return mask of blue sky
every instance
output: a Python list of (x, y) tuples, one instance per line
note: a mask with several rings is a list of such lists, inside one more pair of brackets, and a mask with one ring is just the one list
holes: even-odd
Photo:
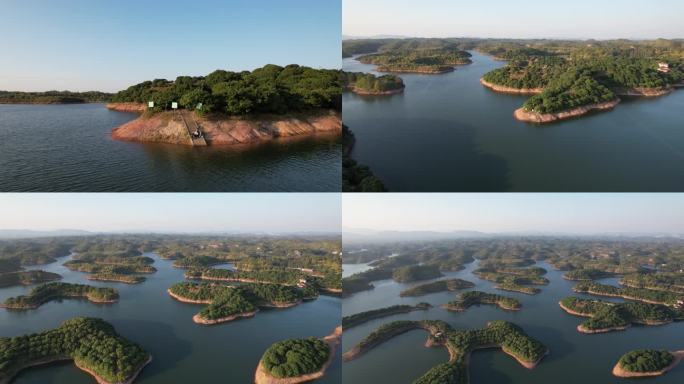
[(565, 1), (535, 0), (489, 0), (467, 1), (441, 0), (343, 0), (343, 34), (352, 36), (399, 35), (425, 37), (479, 37), (524, 38), (544, 37), (553, 38), (594, 38), (598, 39), (619, 38), (684, 38), (684, 23), (681, 18), (684, 13), (684, 0), (569, 0)]
[(337, 68), (341, 65), (341, 0), (209, 0), (191, 1), (169, 0), (128, 0), (106, 1), (82, 0), (3, 0), (0, 6), (0, 48), (2, 52), (0, 63), (0, 90), (44, 91), (53, 89), (118, 91), (139, 82), (156, 78), (174, 79), (179, 75), (204, 75), (216, 69), (240, 70), (251, 69), (270, 63), (281, 65), (295, 63), (314, 67)]
[(347, 194), (343, 195), (343, 227), (348, 228), (383, 230), (414, 230), (438, 231), (473, 230), (492, 233), (524, 231), (538, 231), (588, 234), (612, 232), (684, 234), (684, 194), (560, 194), (556, 193), (538, 194), (506, 193), (508, 194), (370, 194), (363, 195)]
[(5, 193), (0, 200), (0, 229), (22, 229), (37, 230), (78, 229), (94, 231), (143, 231), (186, 232), (209, 231), (252, 232), (293, 232), (310, 231), (339, 233), (341, 226), (341, 198), (339, 194), (325, 193), (250, 193), (185, 194), (107, 193), (100, 194), (58, 193), (43, 194)]

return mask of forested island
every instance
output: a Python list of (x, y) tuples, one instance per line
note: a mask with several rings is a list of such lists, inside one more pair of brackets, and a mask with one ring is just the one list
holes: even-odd
[(614, 273), (594, 268), (589, 268), (585, 269), (578, 269), (570, 271), (564, 274), (562, 278), (573, 281), (589, 281), (612, 277), (616, 275)]
[[(146, 112), (139, 118), (113, 130), (113, 138), (123, 140), (160, 142), (193, 145), (191, 132), (196, 125), (207, 143), (218, 145), (248, 144), (272, 140), (277, 138), (323, 134), (339, 134), (341, 130), (340, 112), (342, 87), (341, 80), (341, 71), (309, 68), (297, 65), (280, 66), (268, 65), (251, 71), (233, 72), (218, 70), (204, 77), (181, 76), (173, 81), (158, 79), (134, 85), (114, 95), (108, 108), (129, 111), (136, 105)], [(185, 112), (181, 114), (170, 112), (175, 101)], [(155, 102), (153, 107), (147, 108), (147, 102)]]
[(676, 309), (663, 305), (638, 302), (613, 303), (607, 301), (584, 299), (570, 296), (558, 302), (562, 309), (571, 314), (591, 318), (578, 326), (577, 331), (584, 333), (603, 333), (613, 331), (625, 330), (633, 324), (652, 325), (661, 325), (670, 323), (677, 320), (684, 320), (684, 309)]
[(70, 298), (84, 298), (94, 303), (113, 303), (118, 301), (118, 291), (112, 288), (104, 288), (87, 285), (57, 282), (53, 282), (34, 287), (28, 295), (8, 298), (0, 307), (11, 309), (34, 309), (49, 301)]
[(29, 271), (9, 272), (0, 274), (0, 288), (9, 287), (19, 285), (29, 285), (48, 282), (57, 280), (61, 280), (62, 276), (55, 273), (38, 270), (31, 270)]
[(403, 92), (405, 87), (403, 80), (399, 77), (394, 75), (388, 75), (378, 76), (369, 73), (351, 72), (343, 72), (342, 73), (343, 78), (342, 82), (344, 89), (360, 95), (377, 96), (398, 94)]
[(668, 40), (646, 41), (621, 41), (566, 41), (550, 43), (545, 41), (515, 42), (497, 42), (483, 43), (476, 48), (508, 62), (506, 66), (485, 74), (481, 81), (483, 85), (496, 91), (508, 93), (534, 94), (514, 115), (519, 120), (540, 123), (546, 123), (583, 115), (596, 110), (606, 110), (615, 107), (623, 96), (651, 97), (665, 95), (677, 87), (684, 85), (684, 61), (682, 57), (682, 47)]
[(433, 306), (428, 303), (422, 302), (414, 306), (408, 305), (398, 305), (361, 312), (353, 315), (343, 317), (342, 322), (342, 326), (346, 329), (351, 328), (375, 319), (386, 317), (398, 314), (407, 313), (419, 310), (429, 310)]
[[(453, 71), (455, 66), (470, 64), (471, 54), (460, 49), (458, 45), (446, 39), (392, 39), (374, 44), (375, 53), (370, 53), (357, 57), (358, 61), (365, 64), (372, 64), (377, 66), (377, 70), (381, 72), (439, 74)], [(367, 53), (369, 46), (360, 45), (356, 42), (343, 42), (343, 51), (348, 54)]]
[(336, 293), (340, 293), (340, 279), (336, 276), (317, 275), (313, 270), (308, 273), (298, 269), (270, 269), (248, 270), (234, 270), (209, 268), (207, 269), (191, 269), (185, 273), (185, 278), (213, 281), (252, 283), (279, 284), (293, 286), (304, 284), (315, 289), (316, 291), (321, 290)]
[(288, 308), (300, 304), (310, 293), (306, 290), (294, 287), (274, 284), (244, 284), (237, 286), (233, 286), (217, 284), (181, 282), (171, 286), (168, 290), (169, 295), (182, 302), (197, 304), (209, 304), (192, 318), (195, 323), (209, 325), (232, 321), (242, 317), (253, 317), (258, 311), (258, 307)]
[(579, 293), (588, 293), (599, 296), (622, 297), (622, 298), (656, 304), (675, 305), (680, 300), (684, 300), (684, 294), (680, 294), (667, 291), (627, 287), (617, 287), (610, 285), (602, 284), (594, 282), (580, 282), (572, 289)]
[(158, 271), (152, 266), (154, 259), (144, 256), (134, 245), (127, 242), (115, 242), (107, 244), (81, 244), (73, 249), (78, 252), (68, 261), (62, 264), (70, 270), (88, 273), (87, 279), (95, 281), (106, 281), (133, 284), (141, 283), (147, 279), (140, 274), (150, 274)]
[(447, 291), (455, 291), (465, 289), (472, 288), (476, 285), (469, 281), (456, 278), (455, 279), (439, 280), (434, 282), (418, 285), (405, 290), (400, 293), (400, 297), (412, 297), (421, 296), (433, 293)]
[(384, 185), (372, 172), (369, 167), (357, 163), (350, 155), (356, 140), (352, 131), (345, 125), (343, 127), (343, 157), (342, 180), (342, 188), (343, 192), (385, 192), (386, 189)]
[(493, 305), (505, 310), (518, 310), (521, 308), (521, 304), (519, 300), (509, 297), (477, 291), (469, 291), (462, 294), (455, 300), (443, 305), (442, 307), (450, 311), (464, 311), (474, 305), (487, 304)]
[(0, 383), (9, 383), (16, 374), (29, 367), (47, 364), (58, 361), (72, 360), (78, 368), (90, 374), (101, 384), (131, 384), (147, 364), (151, 362), (152, 356), (140, 346), (119, 336), (110, 324), (100, 319), (78, 317), (63, 322), (58, 328), (38, 333), (9, 338), (0, 338)]
[(502, 290), (518, 292), (533, 295), (539, 293), (541, 289), (534, 287), (528, 285), (545, 285), (549, 283), (548, 279), (541, 276), (547, 271), (540, 267), (527, 268), (506, 266), (505, 262), (497, 261), (492, 261), (484, 264), (473, 272), (478, 278), (497, 283), (494, 288)]
[(403, 266), (395, 269), (392, 274), (393, 280), (400, 283), (405, 283), (436, 278), (443, 276), (438, 267), (434, 265), (410, 265), (408, 266)]
[(628, 352), (620, 358), (618, 362), (613, 369), (613, 375), (620, 377), (627, 378), (659, 376), (664, 374), (676, 366), (684, 357), (684, 351), (680, 351), (672, 352), (664, 350), (643, 349)]
[(470, 353), (476, 349), (487, 348), (501, 348), (502, 351), (516, 359), (519, 363), (529, 369), (533, 369), (549, 351), (541, 342), (530, 337), (519, 327), (511, 323), (503, 321), (495, 321), (489, 322), (486, 328), (470, 330), (456, 330), (444, 321), (423, 320), (425, 321), (397, 321), (383, 325), (363, 339), (355, 346), (343, 354), (343, 361), (349, 361), (359, 357), (386, 341), (398, 335), (417, 329), (423, 329), (430, 332), (425, 346), (433, 347), (438, 346), (445, 346), (449, 353), (449, 361), (434, 367), (414, 382), (414, 384), (443, 383), (451, 383), (464, 384), (468, 383), (468, 364)]
[(680, 293), (684, 294), (684, 277), (680, 274), (659, 272), (661, 273), (636, 273), (623, 276), (619, 281), (621, 285), (634, 288), (641, 288), (662, 291), (666, 291), (674, 293)]
[(0, 104), (68, 104), (91, 103), (100, 103), (109, 101), (114, 94), (95, 91), (83, 92), (58, 91), (36, 92), (0, 91)]
[(255, 374), (255, 384), (294, 384), (307, 382), (318, 379), (324, 376), (326, 370), (331, 363), (335, 353), (335, 349), (340, 342), (342, 327), (337, 327), (333, 333), (321, 339), (312, 337), (304, 339), (290, 339), (275, 343), (265, 352), (260, 361)]

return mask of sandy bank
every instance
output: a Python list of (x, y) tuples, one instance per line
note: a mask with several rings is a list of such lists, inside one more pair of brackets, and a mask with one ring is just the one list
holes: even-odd
[[(235, 117), (215, 115), (209, 116), (203, 118), (195, 117), (209, 145), (226, 145), (253, 144), (271, 141), (282, 138), (297, 137), (312, 137), (318, 135), (340, 134), (342, 130), (342, 124), (340, 114), (334, 111), (319, 111), (315, 113), (283, 115), (263, 115), (251, 117)], [(144, 115), (117, 128), (112, 131), (112, 138), (117, 140), (192, 145), (191, 138), (183, 121), (175, 114), (171, 112), (163, 112), (148, 116)]]
[(324, 337), (322, 340), (328, 344), (330, 352), (328, 360), (324, 364), (318, 371), (308, 374), (300, 376), (287, 378), (276, 378), (266, 371), (261, 361), (260, 361), (255, 374), (254, 384), (295, 384), (302, 383), (318, 379), (324, 376), (325, 372), (333, 361), (336, 347), (340, 344), (342, 333), (342, 327), (338, 326), (330, 335)]
[(75, 361), (74, 362), (77, 367), (82, 370), (92, 375), (96, 380), (98, 384), (132, 384), (135, 380), (139, 374), (144, 368), (146, 366), (152, 361), (152, 356), (149, 356), (147, 360), (141, 366), (141, 367), (132, 374), (131, 377), (124, 381), (120, 382), (110, 382), (99, 376), (93, 371), (85, 367), (81, 366)]
[(670, 86), (659, 88), (631, 88), (627, 89), (623, 88), (617, 89), (616, 88), (615, 93), (620, 96), (625, 96), (648, 97), (657, 97), (669, 94), (673, 91), (674, 87)]
[(258, 308), (257, 310), (250, 312), (239, 313), (237, 314), (221, 318), (213, 319), (207, 319), (203, 318), (200, 314), (193, 315), (193, 322), (198, 323), (196, 324), (211, 325), (232, 321), (241, 318), (247, 318), (255, 316), (258, 311)]
[(684, 350), (680, 351), (671, 352), (674, 356), (673, 362), (669, 365), (661, 370), (657, 371), (647, 372), (633, 372), (625, 370), (620, 366), (619, 362), (615, 365), (612, 371), (613, 375), (618, 377), (627, 378), (645, 377), (658, 376), (665, 374), (679, 364), (684, 357)]
[(539, 94), (543, 92), (543, 88), (516, 88), (499, 85), (488, 82), (481, 77), (480, 83), (487, 88), (497, 92), (510, 94), (531, 95)]
[(576, 108), (555, 113), (542, 114), (535, 112), (527, 111), (523, 108), (517, 109), (514, 113), (515, 118), (521, 121), (536, 123), (548, 123), (560, 120), (568, 119), (584, 115), (592, 111), (599, 111), (608, 110), (614, 108), (620, 101), (618, 98), (611, 101), (600, 103), (587, 105)]

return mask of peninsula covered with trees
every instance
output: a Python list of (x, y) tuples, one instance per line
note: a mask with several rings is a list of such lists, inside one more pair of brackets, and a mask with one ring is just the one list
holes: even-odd
[(95, 91), (83, 92), (58, 91), (36, 92), (0, 91), (0, 104), (68, 104), (91, 103), (99, 103), (108, 102), (114, 94)]
[(472, 273), (481, 279), (497, 283), (496, 288), (501, 290), (518, 292), (533, 295), (538, 293), (542, 290), (536, 287), (530, 287), (530, 285), (545, 285), (549, 283), (548, 279), (541, 276), (548, 271), (538, 267), (530, 268), (523, 268), (519, 266), (513, 267), (506, 265), (507, 261), (491, 261), (484, 264)]
[(110, 324), (100, 319), (78, 317), (66, 321), (57, 328), (39, 333), (9, 338), (0, 338), (0, 382), (7, 383), (22, 370), (33, 366), (47, 364), (58, 361), (72, 360), (78, 368), (94, 376), (99, 384), (132, 383), (140, 372), (152, 359), (151, 355), (140, 346), (121, 337)]
[(112, 288), (95, 287), (88, 285), (57, 282), (52, 282), (35, 287), (28, 295), (8, 298), (0, 307), (11, 309), (34, 309), (49, 301), (70, 298), (84, 298), (94, 303), (113, 303), (118, 301), (118, 291)]
[(665, 40), (647, 41), (563, 41), (484, 42), (475, 48), (508, 61), (506, 66), (485, 74), (481, 81), (483, 85), (496, 91), (510, 93), (534, 94), (514, 115), (520, 120), (541, 123), (546, 123), (583, 115), (591, 111), (611, 109), (618, 104), (622, 96), (654, 97), (664, 95), (676, 88), (684, 85), (684, 49), (678, 42)]
[(11, 272), (0, 274), (0, 288), (9, 287), (19, 285), (30, 285), (58, 280), (62, 279), (62, 276), (55, 273), (38, 270), (31, 270), (27, 271)]
[(232, 321), (242, 317), (251, 317), (257, 314), (258, 307), (286, 308), (298, 305), (306, 298), (306, 291), (295, 287), (273, 284), (244, 284), (237, 286), (203, 283), (180, 282), (168, 288), (169, 295), (182, 302), (197, 304), (209, 304), (193, 317), (193, 321), (199, 324), (215, 324)]
[(375, 319), (391, 316), (398, 314), (407, 313), (420, 310), (429, 310), (433, 306), (428, 303), (422, 302), (414, 306), (408, 305), (395, 305), (388, 307), (376, 309), (358, 313), (353, 315), (343, 317), (342, 324), (343, 328), (348, 329), (362, 324)]
[(634, 300), (657, 304), (674, 305), (680, 300), (684, 300), (684, 294), (680, 294), (667, 291), (662, 291), (639, 288), (623, 287), (617, 287), (610, 285), (602, 284), (594, 282), (580, 282), (572, 289), (579, 293), (587, 293), (600, 296), (620, 297), (631, 300)]
[(615, 303), (607, 301), (586, 299), (571, 296), (563, 299), (558, 303), (562, 309), (571, 314), (591, 318), (578, 326), (577, 331), (584, 333), (601, 333), (613, 331), (625, 330), (633, 324), (652, 325), (661, 325), (670, 323), (674, 321), (684, 320), (684, 308), (674, 308), (659, 304), (653, 304), (638, 302)]
[[(134, 85), (114, 95), (108, 107), (112, 109), (147, 111), (140, 118), (115, 129), (112, 134), (115, 139), (190, 144), (186, 124), (194, 126), (195, 122), (209, 143), (226, 145), (254, 143), (281, 137), (308, 135), (327, 133), (341, 133), (340, 117), (342, 88), (341, 71), (311, 68), (297, 65), (280, 66), (267, 65), (252, 71), (234, 72), (218, 70), (204, 76), (197, 77), (181, 76), (174, 80), (157, 79)], [(172, 110), (173, 102), (187, 112), (183, 117), (166, 112)], [(153, 107), (148, 107), (148, 102), (154, 102)]]
[(443, 383), (451, 383), (464, 384), (468, 383), (468, 365), (470, 353), (476, 349), (497, 347), (514, 358), (522, 365), (529, 369), (533, 369), (549, 351), (541, 342), (530, 337), (519, 327), (514, 324), (503, 321), (490, 321), (485, 329), (459, 330), (453, 329), (447, 322), (431, 320), (423, 321), (397, 321), (383, 325), (360, 341), (357, 345), (347, 351), (343, 355), (343, 360), (348, 361), (358, 358), (372, 349), (398, 335), (417, 329), (422, 329), (430, 332), (425, 346), (433, 347), (442, 346), (446, 347), (449, 353), (449, 361), (434, 367), (414, 382), (414, 384)]

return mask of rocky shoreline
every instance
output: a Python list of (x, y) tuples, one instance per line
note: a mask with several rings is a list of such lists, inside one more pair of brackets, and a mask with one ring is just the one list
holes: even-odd
[(124, 103), (107, 103), (106, 106), (107, 109), (113, 110), (121, 112), (129, 112), (142, 113), (148, 110), (146, 104), (138, 103), (126, 102)]
[(140, 373), (152, 360), (152, 356), (150, 355), (147, 360), (143, 363), (139, 369), (130, 376), (130, 378), (125, 381), (119, 382), (110, 382), (101, 377), (91, 370), (78, 364), (75, 360), (74, 362), (76, 367), (92, 375), (96, 380), (98, 384), (132, 384)]
[(480, 83), (487, 88), (500, 93), (512, 94), (527, 95), (534, 95), (542, 93), (545, 90), (542, 88), (516, 88), (504, 86), (499, 85), (488, 82), (481, 77)]
[(543, 114), (526, 110), (523, 108), (515, 109), (514, 116), (517, 120), (534, 123), (549, 123), (581, 116), (593, 111), (602, 111), (611, 109), (619, 104), (620, 99), (616, 99), (606, 102), (587, 105), (559, 112)]
[(326, 369), (332, 364), (334, 357), (336, 348), (341, 341), (342, 331), (342, 327), (338, 326), (330, 335), (325, 336), (322, 340), (328, 344), (330, 352), (328, 359), (318, 371), (303, 375), (294, 377), (278, 378), (268, 373), (264, 367), (262, 362), (260, 361), (256, 369), (254, 381), (255, 384), (297, 384), (311, 381), (319, 379), (324, 376)]
[(258, 308), (257, 310), (250, 312), (239, 313), (237, 314), (221, 318), (213, 319), (208, 319), (204, 318), (199, 314), (194, 315), (192, 319), (195, 323), (199, 324), (208, 325), (213, 325), (221, 323), (233, 321), (239, 318), (248, 318), (252, 317), (256, 315), (258, 311)]
[(405, 86), (401, 87), (401, 88), (384, 91), (373, 91), (365, 90), (355, 87), (348, 87), (347, 89), (352, 92), (358, 95), (367, 96), (385, 96), (399, 94), (404, 92)]
[[(288, 138), (303, 137), (313, 137), (321, 135), (339, 135), (342, 131), (342, 125), (340, 113), (332, 110), (321, 110), (316, 112), (282, 115), (265, 114), (256, 116), (236, 117), (216, 114), (204, 117), (194, 115), (194, 118), (200, 127), (208, 144), (218, 146), (230, 146), (255, 144)], [(185, 145), (192, 146), (192, 140), (183, 121), (174, 112), (161, 112), (150, 115), (145, 114), (112, 130), (112, 138), (116, 140), (161, 143)], [(140, 105), (114, 104), (107, 104), (108, 109), (130, 112), (140, 112)]]
[(619, 362), (613, 367), (612, 374), (617, 377), (626, 378), (650, 377), (663, 375), (672, 369), (679, 364), (684, 357), (684, 350), (680, 351), (670, 352), (674, 357), (674, 359), (671, 364), (661, 370), (649, 372), (633, 372), (625, 370), (621, 367)]

